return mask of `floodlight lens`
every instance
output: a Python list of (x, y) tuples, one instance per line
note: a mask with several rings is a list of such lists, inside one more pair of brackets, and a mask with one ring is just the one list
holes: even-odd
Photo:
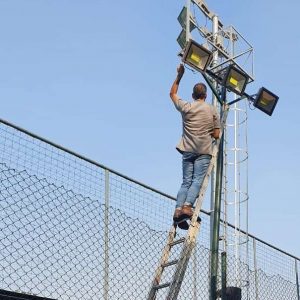
[(198, 64), (202, 61), (201, 60), (200, 55), (199, 57), (196, 53), (192, 53), (191, 56), (191, 60), (192, 60)]
[(232, 77), (230, 77), (230, 83), (234, 85), (235, 86), (239, 85), (238, 84), (238, 81)]
[(186, 47), (183, 57), (183, 62), (187, 63), (189, 65), (193, 68), (201, 72), (205, 70), (209, 64), (212, 58), (212, 53), (208, 50), (194, 41), (190, 40)]
[(260, 98), (259, 101), (262, 105), (267, 106), (271, 105), (274, 100), (274, 96), (273, 98), (270, 94), (266, 93), (266, 91), (263, 91), (261, 96), (261, 100)]
[(226, 87), (227, 88), (234, 92), (238, 94), (243, 94), (244, 91), (248, 82), (248, 78), (250, 78), (245, 73), (233, 66), (229, 66), (228, 69), (226, 76), (224, 78), (224, 84)]
[(207, 61), (209, 57), (210, 56), (206, 53), (200, 48), (198, 48), (194, 45), (192, 45), (191, 49), (189, 52), (187, 59), (190, 63), (194, 64), (195, 66), (196, 67), (202, 70), (205, 68), (205, 64)]

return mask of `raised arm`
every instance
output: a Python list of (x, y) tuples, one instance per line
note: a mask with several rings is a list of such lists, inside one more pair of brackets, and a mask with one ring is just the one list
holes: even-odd
[(178, 94), (177, 94), (180, 81), (183, 75), (185, 70), (183, 64), (180, 64), (177, 68), (177, 74), (176, 78), (171, 87), (170, 93), (170, 97), (174, 103), (175, 104), (178, 100), (179, 98)]

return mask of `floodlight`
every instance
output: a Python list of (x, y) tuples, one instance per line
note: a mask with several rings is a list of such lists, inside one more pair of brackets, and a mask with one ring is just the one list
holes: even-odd
[[(177, 19), (183, 29), (177, 39), (177, 41), (182, 49), (184, 48), (187, 42), (187, 37), (186, 39), (187, 34), (186, 29), (187, 9), (186, 7), (183, 7)], [(195, 22), (190, 19), (190, 23), (189, 27), (190, 32), (196, 28)]]
[(178, 44), (179, 44), (182, 49), (185, 47), (186, 43), (186, 30), (182, 29), (181, 33), (180, 34), (177, 39)]
[(241, 95), (244, 91), (249, 80), (249, 76), (245, 73), (233, 65), (230, 65), (227, 69), (227, 71), (223, 79), (223, 85), (230, 90), (237, 94)]
[(213, 57), (213, 56), (212, 52), (207, 49), (193, 40), (189, 40), (189, 41), (185, 49), (183, 56), (182, 61), (198, 71), (203, 72), (204, 72), (210, 63)]
[(256, 97), (254, 102), (254, 106), (270, 116), (271, 116), (273, 112), (278, 101), (279, 97), (268, 90), (266, 88), (262, 87), (259, 91)]

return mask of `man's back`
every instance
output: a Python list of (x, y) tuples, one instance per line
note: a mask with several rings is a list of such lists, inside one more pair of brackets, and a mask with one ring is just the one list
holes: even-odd
[(205, 84), (201, 83), (197, 83), (193, 89), (192, 97), (195, 101), (191, 103), (186, 102), (182, 100), (177, 93), (180, 81), (184, 73), (184, 66), (181, 64), (177, 69), (177, 75), (170, 89), (170, 97), (175, 106), (182, 116), (183, 126), (183, 134), (177, 148), (182, 154), (182, 165), (183, 177), (182, 184), (177, 195), (175, 211), (173, 217), (174, 222), (177, 222), (183, 218), (190, 218), (193, 214), (193, 206), (197, 198), (211, 159), (212, 149), (212, 138), (219, 138), (220, 130), (220, 123), (216, 108), (206, 103), (207, 91)]
[(198, 100), (191, 103), (179, 99), (175, 104), (175, 106), (182, 115), (183, 127), (183, 131), (182, 138), (176, 148), (181, 152), (191, 152), (199, 154), (211, 154), (212, 148), (212, 135), (214, 128), (219, 128), (219, 120), (217, 112), (215, 108), (209, 104), (201, 100)]

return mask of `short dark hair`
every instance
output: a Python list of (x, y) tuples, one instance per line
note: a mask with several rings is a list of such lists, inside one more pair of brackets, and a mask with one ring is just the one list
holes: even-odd
[(197, 83), (197, 85), (196, 83), (193, 89), (193, 97), (195, 100), (200, 99), (206, 98), (207, 94), (207, 88), (205, 84), (201, 83)]

